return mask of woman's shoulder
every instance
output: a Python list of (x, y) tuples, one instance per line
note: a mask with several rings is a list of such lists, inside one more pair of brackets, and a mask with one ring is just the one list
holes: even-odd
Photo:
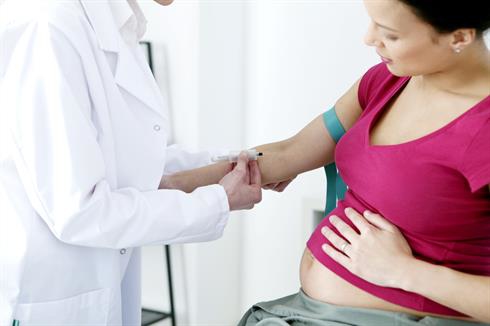
[(460, 128), (465, 128), (471, 130), (471, 138), (469, 138), (467, 148), (462, 152), (461, 159), (460, 170), (467, 179), (471, 189), (474, 192), (489, 184), (490, 184), (490, 127), (490, 117), (488, 114), (488, 109), (490, 109), (490, 96), (486, 102), (486, 114), (483, 114), (484, 110), (478, 110), (479, 112), (470, 115), (469, 119), (463, 119), (464, 123)]
[(358, 95), (359, 103), (364, 111), (373, 101), (382, 99), (386, 94), (402, 80), (407, 77), (399, 77), (392, 74), (385, 63), (381, 63), (371, 67), (371, 68), (366, 71), (359, 82)]

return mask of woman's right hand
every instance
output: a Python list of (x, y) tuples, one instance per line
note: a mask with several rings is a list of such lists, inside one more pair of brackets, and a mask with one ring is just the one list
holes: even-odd
[(261, 187), (261, 174), (256, 160), (249, 161), (247, 156), (243, 151), (239, 157), (236, 165), (233, 170), (224, 176), (219, 182), (224, 188), (228, 197), (229, 206), (231, 210), (251, 209), (256, 204), (260, 202), (262, 198)]

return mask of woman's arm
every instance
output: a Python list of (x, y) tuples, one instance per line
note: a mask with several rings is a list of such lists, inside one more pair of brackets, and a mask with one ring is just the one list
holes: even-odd
[(164, 175), (161, 180), (159, 189), (178, 189), (188, 193), (193, 192), (196, 188), (217, 183), (228, 173), (233, 169), (233, 164), (224, 162), (214, 164), (195, 169), (184, 171), (169, 175)]
[[(418, 293), (430, 299), (485, 322), (490, 323), (490, 277), (473, 275), (460, 272), (441, 266), (431, 264), (418, 260), (412, 260), (407, 267), (407, 274), (401, 282), (401, 288), (405, 290)], [(488, 188), (490, 192), (490, 184)]]
[[(460, 272), (442, 266), (430, 264), (420, 260), (412, 259), (407, 266), (405, 275), (400, 282), (400, 286), (402, 289), (420, 294), (432, 300), (473, 317), (484, 322), (490, 323), (490, 277), (473, 275)], [(490, 192), (490, 184), (488, 188)]]
[(399, 285), (404, 290), (417, 293), (434, 301), (472, 317), (480, 321), (490, 323), (490, 277), (473, 275), (450, 269), (446, 267), (432, 264), (417, 259), (413, 259), (407, 262), (404, 275), (401, 279)]
[[(288, 139), (255, 147), (259, 151), (265, 153), (258, 161), (262, 178), (262, 185), (279, 182), (290, 179), (301, 173), (321, 167), (333, 161), (336, 144), (325, 128), (322, 114), (312, 121), (298, 133), (294, 136)], [(197, 169), (180, 172), (172, 175), (163, 177), (159, 188), (181, 189), (186, 192), (191, 192), (198, 187), (216, 183), (231, 170), (231, 163), (219, 163)], [(358, 81), (336, 102), (335, 107), (338, 118), (346, 130), (350, 129), (360, 116), (362, 110), (358, 101)]]

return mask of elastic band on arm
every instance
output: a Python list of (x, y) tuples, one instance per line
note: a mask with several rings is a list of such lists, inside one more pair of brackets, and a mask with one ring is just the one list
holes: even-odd
[[(325, 216), (329, 214), (336, 206), (338, 200), (344, 198), (347, 187), (338, 173), (335, 163), (332, 163), (324, 167), (326, 175), (327, 183), (326, 199)], [(337, 144), (341, 137), (345, 134), (345, 130), (340, 121), (335, 111), (335, 107), (333, 107), (323, 114), (323, 120), (327, 130), (335, 142)]]
[(339, 119), (335, 111), (335, 107), (332, 107), (330, 110), (326, 111), (323, 115), (323, 119), (325, 126), (329, 133), (336, 143), (340, 140), (340, 139), (345, 133), (346, 132)]

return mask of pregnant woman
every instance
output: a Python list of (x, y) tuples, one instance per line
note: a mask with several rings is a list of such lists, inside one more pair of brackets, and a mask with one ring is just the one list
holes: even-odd
[[(308, 241), (300, 266), (301, 290), (296, 294), (270, 302), (258, 303), (245, 314), (239, 325), (473, 325), (479, 322), (490, 322), (490, 55), (482, 34), (490, 27), (490, 13), (484, 1), (385, 0), (364, 2), (371, 21), (365, 40), (381, 57), (382, 63), (373, 67), (338, 100), (334, 108), (337, 118), (347, 132), (337, 145), (324, 126), (333, 115), (319, 116), (291, 139), (255, 147), (266, 154), (259, 160), (263, 183), (281, 187), (298, 174), (335, 161), (348, 189), (345, 199), (321, 222)], [(224, 163), (168, 177), (163, 186), (192, 191), (196, 186), (216, 182), (230, 168)]]

